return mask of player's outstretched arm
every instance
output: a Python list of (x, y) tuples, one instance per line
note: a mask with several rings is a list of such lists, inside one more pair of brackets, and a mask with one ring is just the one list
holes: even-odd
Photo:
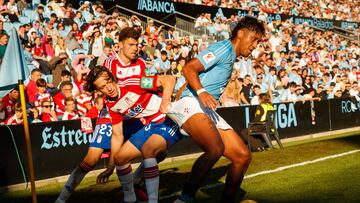
[(170, 108), (171, 102), (171, 97), (173, 93), (176, 81), (176, 79), (174, 76), (168, 75), (159, 75), (157, 81), (157, 87), (162, 86), (163, 90), (162, 102), (160, 106), (160, 111), (164, 113), (166, 113), (168, 112), (168, 108)]
[(202, 91), (203, 87), (201, 83), (200, 84), (199, 73), (201, 72), (205, 69), (199, 60), (195, 58), (187, 63), (183, 69), (183, 74), (191, 88), (197, 92), (198, 93), (198, 97), (200, 101), (203, 105), (204, 106), (211, 109), (215, 109), (218, 105), (218, 101), (210, 94), (205, 91)]
[(98, 175), (97, 179), (97, 183), (103, 183), (107, 182), (109, 177), (111, 176), (113, 172), (115, 167), (114, 158), (115, 154), (119, 151), (123, 143), (123, 131), (122, 122), (119, 123), (112, 126), (111, 148), (111, 152), (109, 161), (107, 167), (107, 169)]

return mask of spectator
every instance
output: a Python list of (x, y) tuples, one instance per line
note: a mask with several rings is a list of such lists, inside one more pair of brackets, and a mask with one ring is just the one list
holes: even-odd
[(252, 86), (252, 80), (250, 75), (245, 75), (243, 85), (241, 91), (243, 94), (245, 99), (244, 99), (243, 103), (246, 104), (250, 104), (250, 94)]
[[(61, 80), (58, 86), (58, 90), (59, 88), (63, 82), (70, 82), (72, 85), (73, 86), (72, 91), (72, 95), (75, 96), (79, 95), (80, 93), (80, 92), (77, 85), (72, 81), (72, 77), (71, 73), (67, 70), (63, 70), (61, 73)], [(81, 75), (82, 77), (82, 73), (81, 71)], [(80, 82), (81, 84), (81, 81)]]
[(29, 122), (34, 123), (38, 123), (42, 122), (39, 117), (39, 112), (37, 108), (33, 107), (32, 106), (29, 110), (29, 112), (28, 119), (29, 117)]
[(113, 56), (111, 54), (111, 50), (110, 46), (105, 45), (103, 49), (103, 51), (100, 56), (99, 56), (97, 61), (97, 65), (103, 65), (105, 60)]
[(239, 106), (241, 99), (241, 91), (242, 87), (241, 84), (238, 79), (239, 73), (237, 70), (233, 70), (231, 77), (223, 93), (220, 98), (221, 102), (221, 105), (224, 107)]
[(298, 85), (302, 85), (302, 79), (300, 75), (298, 73), (298, 68), (297, 66), (293, 66), (291, 69), (291, 73), (287, 74), (289, 75), (289, 82), (294, 82)]
[(283, 102), (294, 102), (294, 104), (297, 100), (297, 95), (295, 93), (297, 86), (298, 85), (294, 82), (290, 82), (289, 86), (285, 88), (281, 95), (280, 96), (280, 101)]
[(104, 108), (104, 98), (102, 97), (96, 97), (94, 101), (94, 106), (86, 113), (86, 117), (93, 118), (98, 118), (99, 115), (101, 110)]
[(24, 45), (30, 42), (28, 40), (28, 35), (26, 34), (25, 25), (21, 25), (18, 30), (18, 33), (21, 44)]
[(177, 61), (175, 60), (170, 60), (170, 71), (169, 69), (168, 74), (172, 75), (178, 78), (182, 75), (181, 74), (178, 69), (177, 67), (178, 67)]
[(83, 93), (76, 97), (76, 107), (77, 105), (78, 114), (81, 116), (85, 116), (88, 111), (92, 108), (91, 103), (92, 98), (90, 93), (85, 91)]
[(5, 109), (6, 118), (10, 117), (10, 116), (14, 115), (14, 111), (13, 110), (14, 106), (19, 100), (20, 95), (19, 92), (19, 87), (17, 86), (12, 90), (11, 90), (7, 95), (2, 98), (3, 105)]
[(194, 58), (197, 58), (195, 57), (199, 54), (198, 49), (198, 45), (196, 44), (195, 43), (192, 47), (188, 56), (188, 60), (190, 60)]
[(32, 49), (32, 55), (35, 60), (39, 63), (41, 71), (46, 75), (47, 75), (51, 74), (50, 70), (48, 66), (49, 66), (47, 62), (47, 58), (45, 49), (42, 44), (40, 37), (36, 37), (34, 43), (35, 41), (35, 44)]
[(350, 82), (349, 82), (345, 84), (345, 88), (343, 92), (342, 93), (342, 98), (347, 98), (351, 96), (350, 94), (350, 90), (352, 89)]
[(259, 102), (259, 96), (261, 92), (261, 87), (258, 85), (254, 85), (253, 88), (253, 94), (254, 94), (252, 98), (251, 99), (250, 104), (253, 105), (257, 105), (261, 104)]
[(5, 121), (6, 115), (6, 113), (4, 105), (2, 100), (0, 98), (0, 124), (1, 124)]
[(59, 56), (60, 53), (68, 53), (67, 46), (66, 48), (65, 42), (63, 38), (64, 37), (59, 37), (55, 47), (55, 56)]
[(52, 84), (56, 87), (60, 84), (61, 80), (61, 74), (63, 70), (68, 69), (70, 72), (72, 76), (76, 77), (76, 71), (71, 66), (67, 64), (68, 55), (65, 53), (60, 53), (59, 56), (52, 58), (49, 62), (49, 67), (52, 72), (53, 77)]
[(23, 117), (21, 104), (22, 103), (18, 102), (14, 104), (12, 111), (16, 113), (15, 114), (7, 118), (4, 123), (6, 125), (11, 125), (22, 124), (23, 122)]
[(174, 40), (175, 39), (174, 36), (174, 28), (169, 28), (168, 32), (165, 34), (165, 39), (168, 40)]
[(353, 96), (359, 96), (359, 87), (357, 82), (356, 81), (352, 83), (352, 87), (349, 91), (350, 95)]
[(47, 56), (47, 60), (49, 60), (55, 56), (55, 50), (53, 46), (53, 37), (51, 35), (47, 35), (47, 34), (46, 32), (42, 39), (42, 43), (45, 51), (45, 55)]
[(40, 115), (42, 111), (41, 106), (41, 105), (43, 101), (51, 101), (51, 103), (54, 107), (54, 103), (52, 102), (52, 98), (50, 94), (48, 93), (46, 89), (47, 85), (46, 81), (42, 78), (40, 78), (36, 81), (37, 91), (34, 98), (34, 103), (36, 108), (38, 108)]
[(167, 52), (165, 51), (161, 51), (161, 57), (154, 60), (154, 69), (156, 69), (158, 75), (159, 74), (165, 74), (170, 68), (170, 63), (167, 57)]
[(3, 60), (5, 53), (8, 42), (8, 35), (5, 33), (0, 33), (0, 63)]
[(178, 64), (177, 68), (180, 73), (182, 74), (183, 67), (184, 67), (187, 61), (185, 58), (181, 57), (182, 58), (178, 58)]
[(98, 58), (100, 57), (103, 51), (103, 45), (104, 47), (103, 40), (100, 30), (98, 27), (90, 27), (85, 37), (89, 40), (90, 44), (90, 54), (94, 56), (94, 59), (90, 62), (89, 67), (90, 69), (96, 66)]
[(65, 110), (65, 99), (68, 98), (72, 98), (72, 92), (73, 86), (71, 82), (69, 81), (64, 81), (60, 86), (60, 91), (54, 96), (54, 100), (56, 107), (56, 114), (59, 118), (60, 117), (64, 114)]
[(18, 19), (18, 17), (19, 13), (18, 13), (16, 5), (14, 0), (9, 0), (9, 1), (8, 5), (5, 5), (4, 0), (0, 0), (0, 14), (5, 17), (7, 17), (10, 21), (12, 23), (20, 21)]
[(41, 118), (42, 122), (47, 122), (58, 121), (57, 115), (56, 115), (55, 111), (52, 110), (53, 106), (51, 101), (47, 100), (43, 100), (45, 101), (42, 101), (41, 106), (42, 111), (41, 114)]
[[(312, 100), (316, 100), (320, 101), (322, 99), (319, 97), (314, 96), (316, 95), (316, 93), (315, 89), (311, 88), (308, 89), (307, 90), (306, 88), (305, 93), (303, 97), (303, 100), (306, 101)], [(340, 91), (341, 93), (341, 90)]]
[(36, 81), (41, 78), (41, 73), (40, 69), (33, 69), (31, 72), (30, 78), (29, 82), (26, 87), (26, 91), (28, 98), (29, 102), (34, 103), (35, 101), (35, 95), (36, 95), (38, 91), (38, 87), (37, 86)]
[(72, 120), (79, 119), (79, 116), (77, 112), (76, 111), (76, 104), (74, 99), (72, 98), (66, 98), (65, 101), (65, 111), (62, 117), (62, 120)]

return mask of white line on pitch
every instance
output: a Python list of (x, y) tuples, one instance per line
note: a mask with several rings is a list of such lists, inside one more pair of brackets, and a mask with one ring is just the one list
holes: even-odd
[[(266, 174), (269, 174), (279, 172), (288, 169), (315, 163), (323, 161), (340, 157), (360, 152), (360, 150), (353, 150), (351, 151), (350, 151), (338, 154), (328, 156), (321, 158), (316, 159), (314, 160), (301, 162), (299, 163), (286, 166), (279, 167), (275, 169), (262, 171), (260, 172), (248, 175), (245, 176), (244, 179), (247, 179)], [(199, 188), (202, 189), (208, 189), (212, 188), (217, 187), (224, 184), (223, 182), (214, 184), (210, 185), (207, 185), (203, 187)], [(174, 197), (175, 196), (177, 196), (181, 194), (181, 191), (179, 191), (175, 193), (170, 195), (160, 197), (159, 200), (162, 200)]]

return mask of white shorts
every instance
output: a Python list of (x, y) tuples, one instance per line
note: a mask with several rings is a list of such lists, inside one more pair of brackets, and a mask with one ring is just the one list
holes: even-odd
[(174, 102), (173, 102), (171, 107), (167, 115), (169, 117), (181, 127), (190, 117), (197, 113), (203, 113), (209, 116), (209, 117), (214, 123), (218, 129), (224, 129), (222, 130), (231, 129), (233, 128), (217, 113), (213, 110), (204, 107), (197, 98), (191, 97), (184, 97), (179, 100)]

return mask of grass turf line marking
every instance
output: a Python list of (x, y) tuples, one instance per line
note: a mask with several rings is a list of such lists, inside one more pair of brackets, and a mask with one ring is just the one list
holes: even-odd
[[(259, 176), (261, 175), (274, 173), (289, 169), (307, 165), (316, 163), (331, 159), (337, 158), (348, 155), (360, 152), (360, 150), (354, 150), (350, 151), (338, 154), (328, 156), (309, 161), (306, 161), (295, 164), (279, 167), (275, 169), (262, 171), (260, 172), (248, 175), (245, 176), (244, 179), (248, 179)], [(159, 197), (159, 200), (162, 200), (174, 197), (175, 196), (177, 196), (181, 194), (181, 191), (179, 191), (175, 193), (170, 195)], [(203, 187), (199, 188), (202, 189), (209, 189), (220, 186), (224, 184), (223, 182), (214, 184), (211, 185), (207, 185)]]

